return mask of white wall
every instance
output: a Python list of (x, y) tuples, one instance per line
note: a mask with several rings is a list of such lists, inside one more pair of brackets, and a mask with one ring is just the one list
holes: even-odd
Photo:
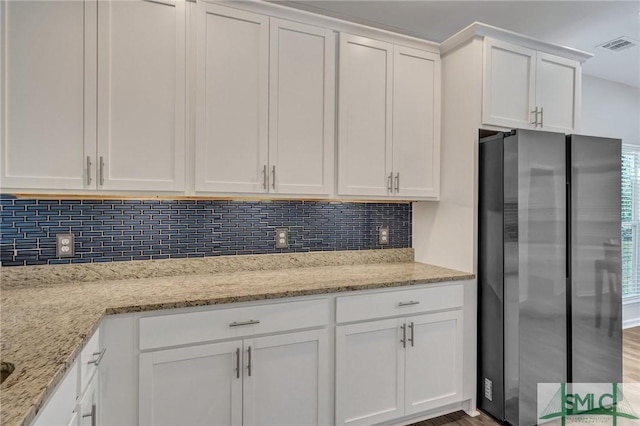
[(630, 86), (590, 76), (583, 75), (582, 82), (582, 112), (581, 129), (579, 133), (587, 135), (621, 138), (624, 144), (640, 145), (640, 88)]
[[(582, 84), (582, 124), (580, 134), (621, 138), (624, 144), (640, 145), (640, 88), (630, 86), (590, 76), (583, 75)], [(623, 305), (622, 319), (624, 327), (640, 325), (640, 300), (627, 300)]]

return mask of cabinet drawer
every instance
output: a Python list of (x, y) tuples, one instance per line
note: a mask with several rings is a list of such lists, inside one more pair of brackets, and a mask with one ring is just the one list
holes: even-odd
[(376, 293), (371, 294), (337, 297), (336, 322), (340, 323), (357, 321), (438, 310), (458, 308), (463, 306), (463, 284), (455, 284), (443, 286)]
[(277, 303), (264, 305), (164, 315), (151, 317), (144, 317), (140, 319), (139, 328), (140, 350), (155, 348), (188, 344), (267, 333), (327, 325), (329, 321), (329, 305), (326, 299), (308, 301)]
[(84, 393), (87, 386), (95, 373), (102, 358), (103, 353), (100, 344), (100, 329), (98, 328), (91, 337), (86, 345), (81, 352), (80, 357), (80, 381), (81, 385), (80, 390), (80, 396)]

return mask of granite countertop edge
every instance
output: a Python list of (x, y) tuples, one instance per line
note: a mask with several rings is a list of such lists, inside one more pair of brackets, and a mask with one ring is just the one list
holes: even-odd
[[(168, 297), (161, 301), (134, 303), (105, 302), (92, 310), (91, 314), (78, 327), (79, 333), (70, 337), (63, 357), (53, 360), (47, 360), (46, 368), (55, 370), (46, 374), (46, 379), (36, 380), (37, 388), (22, 390), (19, 395), (9, 395), (9, 400), (5, 401), (5, 392), (12, 393), (11, 388), (19, 384), (22, 375), (27, 375), (31, 365), (16, 364), (16, 369), (0, 387), (0, 419), (4, 425), (28, 425), (36, 416), (41, 408), (106, 315), (113, 315), (161, 310), (245, 302), (366, 290), (474, 279), (474, 274), (413, 262), (413, 249), (395, 250), (378, 250), (388, 252), (388, 258), (381, 257), (363, 258), (361, 253), (355, 257), (357, 264), (340, 261), (316, 264), (300, 262), (296, 257), (281, 257), (287, 261), (294, 260), (294, 264), (286, 265), (299, 274), (309, 273), (311, 277), (315, 272), (342, 268), (348, 272), (349, 268), (368, 267), (383, 267), (393, 263), (394, 267), (419, 268), (432, 268), (441, 273), (429, 277), (411, 278), (398, 278), (351, 284), (334, 281), (314, 284), (312, 279), (308, 286), (299, 286), (271, 291), (261, 291), (216, 297)], [(92, 278), (87, 280), (73, 280), (66, 285), (86, 286), (90, 290), (93, 286), (118, 285), (122, 283), (135, 286), (137, 282), (151, 281), (164, 278), (172, 285), (183, 282), (174, 279), (181, 279), (188, 283), (191, 275), (195, 275), (192, 270), (180, 269), (176, 271), (179, 275), (171, 277), (171, 273), (164, 273), (160, 276), (136, 277), (127, 272), (121, 276), (107, 275), (103, 282)], [(11, 283), (2, 282), (3, 293), (21, 293), (33, 290), (33, 286), (57, 290), (66, 277), (53, 274), (49, 283), (39, 277), (27, 286), (20, 284), (14, 288)], [(269, 271), (262, 265), (246, 269), (240, 268), (238, 273), (231, 272), (237, 265), (211, 271), (210, 267), (203, 273), (190, 279), (223, 276), (234, 277), (240, 274), (250, 275)], [(16, 398), (23, 404), (18, 407), (11, 407)], [(0, 325), (7, 326), (4, 314), (0, 319)], [(68, 309), (78, 307), (70, 300)], [(16, 362), (4, 357), (4, 361)], [(3, 304), (7, 302), (3, 294)], [(4, 341), (1, 349), (5, 351)]]

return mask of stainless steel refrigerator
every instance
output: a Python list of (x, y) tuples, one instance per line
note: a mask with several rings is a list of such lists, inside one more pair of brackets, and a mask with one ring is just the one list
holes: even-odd
[(621, 140), (517, 129), (481, 139), (479, 151), (478, 294), (478, 405), (497, 419), (518, 426), (537, 424), (536, 396), (538, 383), (609, 383), (622, 381), (621, 281)]

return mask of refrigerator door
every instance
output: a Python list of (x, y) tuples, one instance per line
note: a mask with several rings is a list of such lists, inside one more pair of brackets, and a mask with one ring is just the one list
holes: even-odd
[(504, 221), (503, 134), (482, 139), (479, 150), (479, 214), (478, 239), (479, 243), (478, 282), (478, 407), (500, 420), (504, 420), (504, 386), (503, 373), (504, 357), (503, 334), (504, 323), (503, 319), (504, 267), (504, 248), (507, 244), (510, 250), (514, 246), (504, 239)]
[(622, 381), (621, 270), (621, 140), (573, 135), (567, 137), (570, 150), (570, 176), (571, 196), (570, 205), (571, 227), (571, 285), (570, 289), (571, 339), (571, 381), (577, 383), (609, 383)]
[(566, 382), (567, 343), (566, 303), (567, 271), (566, 262), (566, 161), (565, 134), (518, 130), (515, 134), (504, 139), (504, 194), (505, 212), (504, 285), (505, 363), (504, 367), (505, 385), (505, 420), (513, 425), (529, 426), (537, 424), (537, 384)]

